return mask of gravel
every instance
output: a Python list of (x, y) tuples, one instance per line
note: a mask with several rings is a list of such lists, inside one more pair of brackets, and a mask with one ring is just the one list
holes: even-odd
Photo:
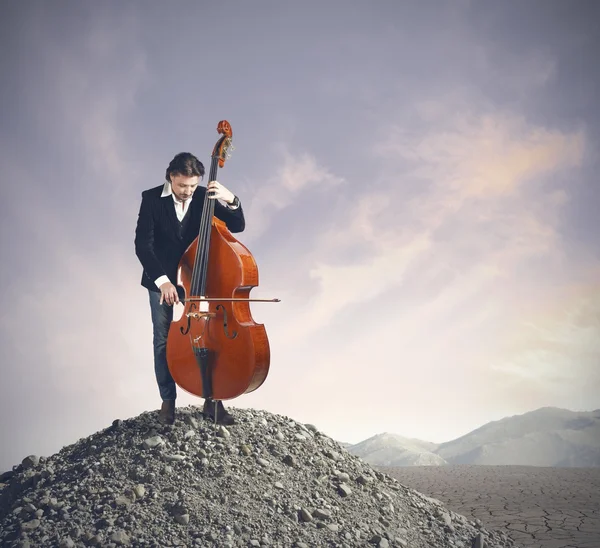
[(516, 546), (505, 532), (485, 529), (482, 524), (451, 511), (440, 501), (427, 497), (378, 471), (313, 426), (261, 410), (228, 408), (238, 423), (226, 428), (204, 419), (199, 406), (178, 407), (175, 425), (165, 426), (158, 423), (156, 410), (125, 420), (115, 420), (111, 426), (60, 450), (50, 457), (29, 456), (11, 470), (0, 475), (0, 546), (25, 548), (37, 546), (62, 548), (96, 546), (108, 548), (123, 546), (157, 547), (313, 547), (317, 546), (348, 547), (367, 546), (409, 548), (495, 548)]

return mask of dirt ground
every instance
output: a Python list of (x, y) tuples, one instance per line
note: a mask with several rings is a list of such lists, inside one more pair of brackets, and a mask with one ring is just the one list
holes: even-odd
[(443, 502), (448, 508), (469, 518), (479, 518), (487, 528), (503, 529), (523, 548), (600, 548), (600, 468), (560, 468), (544, 467), (452, 465), (453, 466), (375, 467), (381, 471), (395, 478), (404, 485)]

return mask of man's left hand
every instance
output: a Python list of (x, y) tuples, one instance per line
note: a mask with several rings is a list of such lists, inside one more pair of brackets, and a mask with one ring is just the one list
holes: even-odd
[(214, 199), (220, 199), (230, 204), (234, 201), (235, 195), (229, 190), (217, 181), (210, 181), (207, 185), (207, 189), (209, 198)]

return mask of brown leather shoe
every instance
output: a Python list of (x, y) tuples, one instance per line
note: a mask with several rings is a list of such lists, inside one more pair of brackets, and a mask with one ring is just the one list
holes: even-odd
[[(232, 415), (227, 412), (224, 407), (222, 401), (219, 400), (215, 402), (214, 400), (207, 398), (204, 403), (203, 412), (204, 417), (218, 424), (227, 425), (235, 424), (235, 420)], [(215, 414), (217, 419), (215, 422)]]
[(161, 424), (173, 424), (175, 417), (175, 400), (164, 400), (162, 403), (161, 409), (159, 413), (158, 419)]

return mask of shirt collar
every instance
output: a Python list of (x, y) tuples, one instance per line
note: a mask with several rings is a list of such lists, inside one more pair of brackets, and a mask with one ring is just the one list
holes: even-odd
[(161, 195), (161, 197), (165, 197), (168, 196), (173, 195), (171, 185), (171, 183), (167, 181), (165, 181)]

